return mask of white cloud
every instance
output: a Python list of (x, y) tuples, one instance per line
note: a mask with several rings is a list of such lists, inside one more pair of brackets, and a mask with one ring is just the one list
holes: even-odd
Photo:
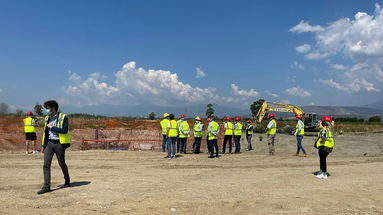
[(304, 67), (301, 63), (300, 65), (297, 61), (294, 61), (292, 66), (291, 67), (295, 69), (302, 70), (304, 69)]
[(334, 55), (333, 53), (329, 52), (311, 52), (305, 55), (305, 57), (306, 59), (313, 60), (323, 59), (332, 55)]
[(311, 46), (308, 44), (304, 44), (300, 46), (298, 46), (295, 48), (298, 53), (306, 53), (311, 50)]
[(311, 93), (309, 91), (299, 87), (291, 87), (293, 88), (286, 89), (285, 92), (291, 95), (304, 98), (312, 96), (311, 95)]
[(288, 30), (291, 32), (297, 33), (310, 32), (316, 32), (323, 31), (324, 29), (322, 26), (318, 25), (313, 26), (308, 23), (310, 22), (306, 22), (303, 20), (301, 20), (300, 23)]
[(72, 73), (69, 77), (69, 80), (74, 81), (76, 82), (81, 81), (81, 77), (77, 74), (76, 73)]
[(240, 90), (238, 86), (234, 84), (231, 84), (231, 88), (234, 95), (244, 96), (249, 97), (255, 97), (259, 96), (259, 93), (253, 89), (247, 90)]
[(203, 70), (198, 67), (196, 69), (196, 78), (202, 78), (206, 76), (206, 74)]
[(167, 106), (177, 105), (187, 103), (201, 103), (212, 102), (222, 104), (240, 102), (247, 102), (251, 98), (260, 95), (254, 89), (246, 90), (240, 90), (238, 86), (233, 84), (231, 85), (232, 91), (235, 96), (222, 96), (218, 95), (215, 88), (211, 87), (204, 88), (194, 87), (189, 84), (180, 81), (177, 74), (164, 70), (147, 70), (143, 68), (137, 67), (135, 62), (131, 61), (124, 65), (121, 70), (115, 73), (115, 77), (114, 84), (107, 83), (107, 77), (99, 73), (93, 73), (83, 80), (80, 76), (75, 73), (70, 73), (69, 80), (74, 83), (62, 89), (66, 94), (72, 97), (72, 100), (65, 98), (66, 103), (74, 101), (70, 104), (79, 106), (84, 105), (113, 104), (151, 104)]
[(329, 58), (338, 56), (352, 61), (352, 65), (333, 64), (329, 67), (345, 72), (337, 74), (337, 79), (342, 81), (337, 83), (331, 79), (321, 82), (327, 85), (340, 90), (352, 92), (366, 91), (369, 92), (380, 92), (383, 86), (383, 11), (379, 4), (376, 4), (374, 14), (370, 14), (363, 12), (356, 13), (354, 17), (348, 18), (342, 18), (329, 23), (325, 26), (321, 26), (315, 30), (307, 23), (302, 21), (297, 25), (290, 29), (290, 31), (299, 33), (304, 32), (312, 32), (315, 40), (315, 44), (310, 44), (311, 50), (304, 54), (306, 59), (315, 60), (325, 59), (331, 62)]
[(347, 68), (347, 67), (341, 64), (331, 64), (330, 67), (337, 70), (346, 70)]
[(278, 98), (279, 96), (279, 95), (271, 92), (267, 90), (265, 92), (269, 95), (274, 98)]
[(288, 99), (284, 99), (279, 102), (277, 103), (286, 104), (290, 104), (290, 101)]
[(347, 92), (359, 92), (362, 90), (380, 92), (380, 89), (375, 88), (373, 84), (363, 79), (356, 79), (352, 82), (351, 83), (341, 84), (337, 82), (332, 79), (328, 79), (330, 80), (319, 80), (319, 82), (336, 89)]
[(335, 88), (339, 90), (346, 91), (350, 90), (347, 87), (343, 86), (340, 84), (331, 79), (327, 80), (320, 80), (318, 81), (333, 88)]

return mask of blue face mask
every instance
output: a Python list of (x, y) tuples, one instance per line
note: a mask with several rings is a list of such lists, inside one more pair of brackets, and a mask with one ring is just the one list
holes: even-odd
[(44, 115), (50, 115), (51, 113), (50, 109), (45, 109), (45, 108), (42, 110)]

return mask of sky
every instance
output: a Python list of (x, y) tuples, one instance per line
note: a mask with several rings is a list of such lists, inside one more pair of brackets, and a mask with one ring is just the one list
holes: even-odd
[(16, 108), (28, 109), (49, 99), (55, 99), (62, 105), (78, 107), (92, 105), (137, 105), (180, 106), (213, 103), (226, 106), (247, 108), (252, 102), (261, 98), (270, 101), (300, 105), (328, 105), (361, 106), (383, 100), (383, 2), (366, 0), (361, 1), (339, 0), (308, 1), (302, 0), (226, 1), (128, 0), (40, 1), (0, 0), (0, 100)]

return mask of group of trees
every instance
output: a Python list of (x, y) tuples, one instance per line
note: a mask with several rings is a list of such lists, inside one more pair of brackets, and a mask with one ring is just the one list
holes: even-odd
[[(0, 105), (0, 115), (9, 114), (10, 107), (7, 103), (1, 102)], [(36, 104), (34, 107), (34, 113), (40, 116), (44, 115), (43, 114), (43, 106), (37, 103)], [(16, 108), (15, 113), (15, 115), (20, 116), (24, 114), (24, 113), (23, 109), (19, 108)]]

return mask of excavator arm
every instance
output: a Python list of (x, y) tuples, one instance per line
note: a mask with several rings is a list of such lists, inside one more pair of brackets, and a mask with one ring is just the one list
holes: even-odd
[(270, 103), (274, 105), (272, 106), (270, 106), (268, 102), (265, 101), (261, 106), (256, 116), (256, 119), (258, 123), (260, 123), (264, 117), (267, 111), (284, 112), (288, 112), (293, 113), (296, 115), (303, 115), (304, 113), (304, 111), (300, 108), (296, 106), (287, 104), (275, 103), (276, 102)]

